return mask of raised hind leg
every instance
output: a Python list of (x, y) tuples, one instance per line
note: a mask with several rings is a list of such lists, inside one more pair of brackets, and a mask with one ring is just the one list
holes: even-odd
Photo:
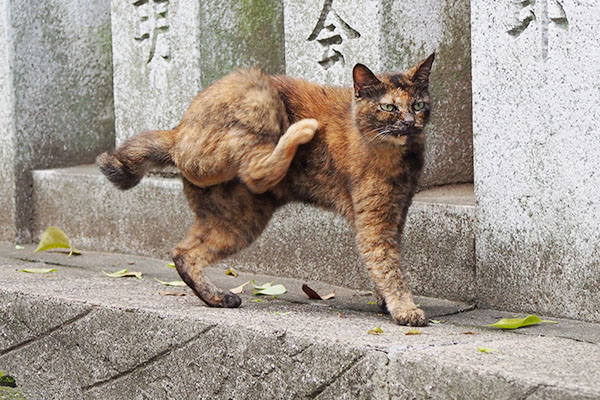
[(241, 299), (236, 294), (222, 291), (205, 277), (204, 268), (241, 250), (253, 242), (260, 234), (267, 224), (275, 208), (273, 201), (270, 196), (262, 196), (251, 193), (244, 185), (234, 181), (208, 188), (199, 188), (184, 180), (185, 191), (191, 206), (198, 218), (189, 230), (187, 236), (171, 252), (177, 271), (183, 280), (203, 302), (212, 307), (224, 307), (233, 308), (241, 306)]
[(318, 122), (314, 119), (303, 119), (291, 125), (281, 137), (274, 149), (267, 146), (263, 147), (257, 147), (248, 153), (241, 163), (240, 170), (240, 178), (248, 187), (253, 193), (263, 193), (274, 186), (281, 181), (286, 174), (299, 145), (309, 142), (313, 137), (318, 127)]

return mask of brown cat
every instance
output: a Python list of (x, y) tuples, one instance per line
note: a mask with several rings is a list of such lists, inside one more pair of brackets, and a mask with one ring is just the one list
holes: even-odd
[(120, 189), (134, 187), (152, 165), (175, 164), (181, 172), (186, 196), (197, 217), (186, 238), (173, 249), (172, 256), (179, 274), (191, 289), (210, 307), (238, 307), (242, 300), (234, 293), (221, 291), (204, 277), (203, 268), (248, 246), (259, 236), (278, 207), (293, 201), (301, 201), (340, 213), (348, 220), (355, 233), (358, 246), (375, 287), (380, 306), (388, 309), (395, 323), (419, 326), (428, 324), (424, 312), (416, 306), (401, 270), (400, 241), (408, 208), (412, 200), (423, 163), (424, 127), (429, 117), (431, 105), (428, 89), (429, 76), (434, 58), (433, 54), (406, 73), (374, 75), (365, 65), (357, 64), (353, 71), (354, 89), (324, 86), (285, 76), (267, 76), (256, 70), (239, 70), (217, 81), (194, 99), (179, 125), (170, 131), (150, 131), (131, 138), (113, 152), (99, 155), (98, 163), (103, 173)]

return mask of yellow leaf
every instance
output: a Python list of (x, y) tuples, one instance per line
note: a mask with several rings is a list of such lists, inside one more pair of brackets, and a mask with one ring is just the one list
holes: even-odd
[(131, 277), (135, 277), (138, 279), (143, 279), (142, 276), (143, 276), (142, 272), (130, 271), (129, 272), (127, 268), (121, 270), (113, 272), (106, 272), (102, 269), (102, 273), (107, 276), (113, 278)]
[(22, 269), (18, 271), (21, 272), (36, 274), (45, 274), (57, 271), (57, 269), (53, 268), (43, 268), (39, 269)]
[(64, 248), (70, 250), (69, 257), (74, 254), (78, 255), (82, 253), (74, 249), (71, 245), (69, 240), (67, 236), (63, 231), (58, 228), (54, 227), (49, 227), (42, 235), (38, 247), (33, 251), (37, 253), (37, 252), (49, 250), (57, 248)]
[(238, 273), (234, 268), (230, 267), (225, 271), (225, 275), (230, 275), (234, 277), (234, 278), (238, 276)]
[(380, 335), (384, 334), (384, 332), (381, 327), (377, 326), (373, 328), (368, 330), (367, 333), (370, 334), (376, 335)]
[(423, 333), (417, 329), (411, 329), (404, 334), (406, 335), (420, 335)]
[(488, 354), (493, 353), (499, 353), (499, 351), (495, 349), (481, 347), (477, 347), (477, 350), (480, 352)]
[(169, 262), (171, 263), (167, 263), (167, 266), (170, 268), (176, 268), (175, 264), (173, 263), (175, 262)]
[(515, 329), (534, 324), (541, 323), (553, 323), (557, 324), (557, 321), (541, 320), (538, 316), (534, 315), (530, 315), (523, 318), (504, 318), (493, 324), (487, 326), (497, 327), (503, 329)]
[(166, 286), (183, 287), (187, 286), (184, 282), (180, 280), (178, 281), (163, 281), (156, 278), (154, 278), (154, 280)]

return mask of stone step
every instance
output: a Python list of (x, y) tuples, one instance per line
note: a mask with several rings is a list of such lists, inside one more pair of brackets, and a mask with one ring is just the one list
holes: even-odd
[[(127, 253), (167, 258), (170, 250), (184, 235), (193, 218), (182, 192), (182, 184), (179, 179), (156, 176), (147, 177), (134, 189), (123, 192), (114, 188), (93, 165), (34, 171), (35, 234), (39, 237), (48, 226), (57, 226), (64, 230), (79, 248), (100, 251)], [(371, 289), (371, 282), (363, 267), (354, 242), (354, 237), (346, 221), (337, 215), (300, 204), (292, 204), (279, 210), (261, 236), (253, 245), (221, 264), (235, 267), (241, 270), (325, 281), (336, 285), (361, 289)], [(458, 300), (469, 300), (475, 297), (474, 200), (472, 185), (451, 185), (428, 190), (417, 194), (409, 213), (404, 242), (404, 266), (411, 284), (418, 294)]]
[[(219, 399), (296, 398), (319, 399), (516, 399), (599, 399), (600, 325), (557, 318), (558, 324), (542, 324), (513, 332), (502, 331), (485, 326), (511, 314), (493, 310), (474, 310), (467, 304), (421, 297), (417, 300), (437, 323), (417, 330), (421, 333), (408, 335), (410, 328), (393, 325), (388, 316), (377, 314), (372, 295), (312, 281), (307, 284), (324, 294), (336, 289), (336, 298), (325, 302), (309, 300), (300, 290), (301, 280), (243, 273), (236, 278), (226, 276), (220, 268), (210, 268), (207, 275), (222, 288), (230, 288), (250, 279), (283, 283), (289, 293), (259, 302), (248, 287), (242, 295), (243, 303), (240, 309), (217, 309), (205, 307), (187, 288), (167, 288), (152, 279), (177, 280), (176, 273), (161, 260), (135, 256), (84, 251), (82, 256), (67, 257), (65, 253), (34, 253), (32, 244), (19, 251), (12, 243), (0, 243), (0, 301), (4, 308), (0, 316), (0, 368), (14, 379), (26, 399), (131, 399), (136, 398)], [(145, 273), (142, 280), (130, 278), (109, 278), (100, 273), (125, 267)], [(48, 275), (25, 274), (18, 269), (52, 267), (58, 270)], [(367, 333), (376, 326), (382, 329), (380, 336)]]

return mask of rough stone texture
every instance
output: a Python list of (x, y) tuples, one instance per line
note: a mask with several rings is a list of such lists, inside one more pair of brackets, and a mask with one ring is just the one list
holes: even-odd
[(596, 29), (600, 21), (600, 3), (593, 1), (571, 1), (493, 2), (478, 0), (472, 4), (475, 170), (475, 183), (477, 203), (477, 277), (481, 299), (493, 306), (527, 310), (600, 322), (600, 176), (597, 171), (600, 148), (600, 56)]
[(14, 133), (14, 100), (12, 86), (13, 81), (10, 58), (10, 31), (9, 26), (10, 16), (8, 12), (9, 0), (0, 0), (0, 60), (4, 60), (0, 64), (0, 163), (2, 167), (0, 171), (0, 213), (0, 240), (10, 240), (16, 237), (16, 229), (15, 180), (14, 161), (15, 154)]
[[(164, 261), (138, 257), (85, 252), (82, 256), (67, 258), (66, 254), (33, 254), (33, 245), (17, 251), (11, 243), (0, 243), (1, 303), (6, 306), (0, 317), (0, 326), (24, 326), (28, 329), (13, 329), (10, 343), (0, 342), (0, 365), (15, 378), (28, 399), (49, 398), (74, 399), (147, 398), (210, 399), (247, 398), (381, 399), (516, 398), (591, 399), (600, 397), (597, 383), (600, 378), (598, 342), (581, 341), (581, 336), (571, 337), (571, 321), (540, 325), (534, 333), (524, 329), (517, 334), (484, 327), (495, 320), (472, 311), (453, 316), (460, 304), (436, 312), (437, 299), (417, 298), (430, 315), (445, 322), (420, 329), (421, 335), (406, 335), (410, 328), (393, 325), (387, 316), (378, 316), (374, 310), (355, 311), (355, 305), (374, 299), (340, 289), (338, 303), (310, 301), (300, 292), (301, 281), (284, 280), (289, 292), (272, 301), (253, 302), (250, 289), (242, 294), (243, 306), (238, 309), (216, 309), (203, 306), (188, 289), (165, 288), (152, 279), (175, 280), (175, 271), (164, 266)], [(232, 287), (252, 277), (259, 282), (281, 279), (273, 276), (226, 276), (219, 269), (209, 269), (208, 275), (217, 282), (229, 282)], [(144, 272), (144, 280), (106, 278), (100, 271), (117, 269), (123, 264)], [(17, 269), (52, 265), (59, 270), (46, 276), (20, 273)], [(386, 334), (375, 336), (366, 331), (379, 325)], [(599, 324), (580, 324), (589, 332), (600, 331)], [(479, 346), (500, 351), (489, 355), (476, 351)], [(185, 296), (163, 296), (164, 291), (179, 292)], [(469, 324), (452, 321), (451, 317), (469, 320)], [(314, 282), (314, 288), (328, 286)]]
[[(35, 171), (35, 224), (38, 237), (48, 226), (58, 226), (65, 230), (79, 248), (142, 254), (167, 258), (170, 250), (184, 235), (193, 218), (183, 195), (179, 179), (152, 177), (146, 178), (135, 188), (126, 192), (119, 191), (107, 182), (93, 165), (73, 168)], [(251, 246), (220, 265), (233, 265), (244, 270), (320, 280), (343, 286), (367, 289), (372, 285), (356, 249), (353, 234), (345, 220), (335, 214), (299, 204), (293, 204), (278, 210), (263, 235)], [(474, 233), (473, 228), (474, 208), (473, 189), (471, 185), (460, 185), (418, 193), (410, 210), (404, 238), (404, 268), (411, 284), (419, 294), (455, 299), (469, 300), (475, 297)]]
[(352, 1), (348, 0), (285, 0), (286, 68), (287, 74), (327, 84), (352, 85), (351, 68), (358, 62), (365, 64), (376, 72), (406, 70), (435, 50), (437, 55), (431, 78), (431, 91), (434, 101), (432, 117), (427, 130), (427, 144), (425, 169), (420, 184), (425, 187), (450, 183), (471, 182), (473, 178), (473, 161), (471, 103), (470, 0), (462, 2), (427, 0), (415, 7), (413, 3), (389, 0)]
[(148, 130), (170, 129), (179, 122), (192, 99), (204, 87), (236, 67), (245, 66), (258, 66), (271, 73), (284, 72), (283, 8), (279, 0), (218, 1), (171, 1), (149, 0), (133, 1), (112, 0), (112, 21), (114, 64), (115, 109), (117, 145), (135, 134)]
[(9, 239), (26, 240), (30, 237), (32, 169), (73, 165), (91, 162), (100, 151), (110, 148), (114, 144), (113, 124), (111, 51), (109, 6), (106, 0), (81, 1), (73, 0), (48, 0), (32, 6), (29, 2), (2, 0), (0, 4), (0, 53), (3, 61), (0, 70), (0, 158), (2, 168), (0, 188), (3, 193), (1, 203), (0, 236)]

